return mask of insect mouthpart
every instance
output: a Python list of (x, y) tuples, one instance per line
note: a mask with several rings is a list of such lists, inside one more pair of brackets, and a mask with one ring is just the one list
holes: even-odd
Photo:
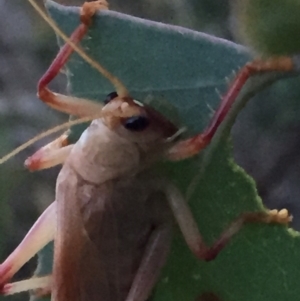
[[(104, 101), (104, 103), (105, 105), (109, 103), (111, 101), (119, 96), (117, 92), (114, 91), (114, 92), (109, 93), (106, 97)], [(143, 103), (141, 103), (141, 102), (134, 99), (132, 99), (132, 102), (137, 105), (141, 107), (144, 107)]]
[[(150, 119), (145, 116), (139, 115), (136, 115), (123, 119), (122, 123), (125, 128), (131, 131), (142, 131), (148, 127), (150, 123)], [(105, 105), (106, 105), (118, 97), (118, 93), (114, 91), (114, 92), (109, 93), (104, 101)], [(132, 99), (132, 102), (136, 105), (143, 108), (143, 104), (136, 100)]]
[(116, 128), (119, 125), (123, 125), (127, 129), (134, 131), (139, 131), (143, 130), (148, 126), (149, 122), (148, 118), (144, 115), (146, 115), (145, 109), (142, 106), (138, 104), (130, 97), (120, 97), (117, 92), (113, 92), (108, 94), (105, 100), (105, 105), (102, 110), (103, 115), (103, 119), (108, 127), (112, 129)]

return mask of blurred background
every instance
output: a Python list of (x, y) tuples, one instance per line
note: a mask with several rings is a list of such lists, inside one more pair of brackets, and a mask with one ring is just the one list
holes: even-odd
[[(67, 120), (67, 117), (50, 109), (36, 98), (36, 84), (57, 52), (55, 35), (25, 0), (1, 0), (0, 5), (0, 133), (1, 137), (0, 148), (1, 156), (42, 131)], [(250, 102), (240, 116), (233, 130), (234, 154), (237, 162), (256, 180), (259, 193), (268, 207), (273, 208), (287, 207), (295, 216), (300, 216), (300, 203), (298, 199), (300, 192), (299, 180), (300, 176), (300, 141), (298, 134), (300, 127), (300, 92), (299, 88), (288, 92), (286, 98), (277, 103), (269, 100), (263, 103)], [(0, 167), (0, 208), (1, 212), (0, 229), (0, 254), (1, 262), (15, 248), (47, 205), (54, 200), (55, 181), (59, 168), (34, 173), (30, 173), (23, 168), (23, 161), (48, 141), (43, 140)], [(110, 0), (110, 9), (136, 16), (166, 23), (179, 25), (228, 39), (235, 40), (232, 31), (234, 20), (230, 15), (229, 0)], [(29, 277), (35, 267), (34, 259), (22, 269), (17, 278)], [(55, 91), (64, 92), (66, 83), (64, 76), (59, 76), (52, 86)], [(61, 0), (57, 2), (69, 5), (81, 5), (84, 0)], [(300, 219), (295, 218), (293, 226), (300, 231)], [(284, 80), (277, 88), (286, 89)], [(12, 300), (22, 299), (21, 294)]]

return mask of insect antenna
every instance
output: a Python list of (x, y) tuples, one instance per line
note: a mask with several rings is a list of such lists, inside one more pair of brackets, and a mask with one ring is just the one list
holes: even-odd
[(69, 121), (54, 127), (48, 130), (37, 135), (28, 141), (18, 147), (6, 155), (1, 158), (0, 159), (0, 165), (4, 163), (19, 153), (38, 141), (50, 135), (65, 129), (69, 129), (72, 126), (80, 124), (91, 121), (97, 118), (99, 118), (103, 116), (103, 114), (98, 114), (96, 115), (79, 118), (78, 119)]
[[(60, 37), (79, 55), (89, 64), (112, 83), (117, 93), (120, 98), (124, 98), (129, 96), (129, 92), (125, 86), (117, 77), (112, 74), (100, 64), (94, 60), (83, 50), (78, 46), (66, 35), (62, 32), (56, 24), (40, 7), (34, 0), (28, 0), (29, 2), (41, 17), (46, 21), (59, 37)], [(0, 165), (4, 163), (10, 159), (36, 142), (52, 134), (78, 124), (84, 123), (103, 116), (106, 113), (102, 112), (102, 113), (95, 115), (91, 116), (87, 116), (61, 124), (39, 134), (33, 138), (18, 147), (6, 155), (0, 158)]]

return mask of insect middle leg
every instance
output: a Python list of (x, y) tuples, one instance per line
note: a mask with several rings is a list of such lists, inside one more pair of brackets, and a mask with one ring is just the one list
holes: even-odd
[(165, 193), (176, 220), (179, 226), (187, 244), (196, 257), (202, 260), (208, 261), (213, 260), (226, 245), (236, 233), (238, 233), (245, 224), (250, 223), (271, 223), (286, 224), (290, 222), (291, 218), (288, 214), (287, 210), (284, 209), (280, 211), (274, 210), (263, 212), (249, 212), (243, 213), (235, 220), (231, 223), (214, 243), (210, 248), (205, 243), (199, 231), (195, 220), (188, 205), (177, 188), (169, 184), (165, 189)]

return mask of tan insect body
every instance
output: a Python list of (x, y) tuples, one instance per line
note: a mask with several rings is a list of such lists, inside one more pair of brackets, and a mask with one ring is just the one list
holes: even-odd
[(65, 164), (70, 164), (83, 179), (92, 183), (99, 184), (117, 177), (121, 177), (130, 172), (136, 173), (140, 167), (140, 154), (136, 144), (132, 143), (109, 128), (100, 120), (95, 120), (85, 131), (81, 136), (78, 142), (74, 146)]

